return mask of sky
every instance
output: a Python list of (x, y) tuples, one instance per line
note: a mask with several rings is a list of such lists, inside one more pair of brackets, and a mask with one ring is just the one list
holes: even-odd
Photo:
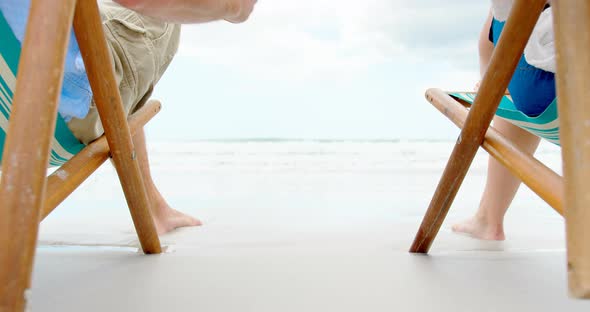
[(217, 139), (251, 139), (272, 138), (295, 139), (339, 139), (372, 140), (416, 139), (451, 140), (457, 137), (458, 129), (424, 99), (424, 91), (431, 86), (451, 90), (471, 90), (479, 78), (477, 47), (478, 36), (488, 12), (489, 1), (460, 0), (449, 1), (431, 0), (259, 0), (256, 9), (246, 23), (237, 25), (223, 22), (183, 26), (179, 53), (154, 91), (154, 96), (163, 102), (163, 110), (147, 128), (148, 135), (155, 140), (182, 141)]

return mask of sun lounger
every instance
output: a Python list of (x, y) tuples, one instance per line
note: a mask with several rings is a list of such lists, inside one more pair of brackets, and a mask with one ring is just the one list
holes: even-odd
[[(26, 308), (27, 290), (30, 286), (39, 222), (111, 156), (120, 179), (144, 253), (161, 253), (161, 247), (153, 221), (146, 192), (132, 144), (132, 133), (140, 128), (160, 110), (160, 104), (153, 100), (126, 121), (115, 80), (96, 2), (68, 0), (59, 2), (40, 0), (33, 0), (22, 50), (4, 19), (0, 19), (0, 128), (0, 142), (3, 149), (0, 197), (0, 311), (22, 311)], [(96, 103), (105, 131), (105, 135), (87, 146), (83, 146), (69, 131), (66, 124), (56, 113), (63, 75), (66, 48), (73, 21), (74, 27)], [(62, 165), (51, 176), (47, 177), (47, 165)]]
[[(546, 0), (516, 0), (477, 95), (473, 97), (464, 93), (454, 93), (450, 95), (440, 90), (432, 89), (427, 91), (427, 99), (462, 129), (453, 152), (410, 249), (414, 253), (427, 253), (431, 246), (444, 220), (480, 145), (565, 217), (567, 240), (569, 287), (572, 296), (590, 299), (590, 193), (588, 189), (590, 178), (590, 90), (587, 85), (590, 75), (590, 64), (588, 56), (590, 49), (590, 3), (586, 1), (552, 1), (557, 54), (557, 90), (559, 105), (554, 102), (550, 108), (555, 115), (550, 118), (536, 120), (524, 119), (509, 109), (510, 100), (503, 96), (534, 26), (545, 5)], [(564, 174), (562, 178), (538, 161), (518, 149), (490, 126), (491, 121), (495, 114), (505, 117), (510, 116), (517, 124), (562, 146)]]

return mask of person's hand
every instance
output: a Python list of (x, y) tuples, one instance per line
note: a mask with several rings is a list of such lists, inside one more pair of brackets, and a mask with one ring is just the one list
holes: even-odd
[(225, 20), (234, 23), (241, 23), (247, 20), (253, 10), (257, 0), (229, 0), (232, 2), (229, 5), (230, 9), (229, 10), (229, 16), (225, 18)]

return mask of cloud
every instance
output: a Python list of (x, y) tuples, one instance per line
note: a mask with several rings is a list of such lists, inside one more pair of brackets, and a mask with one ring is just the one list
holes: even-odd
[(370, 0), (360, 1), (338, 0), (264, 0), (259, 2), (250, 20), (244, 24), (234, 25), (222, 22), (184, 27), (180, 55), (193, 57), (197, 61), (226, 67), (230, 70), (241, 71), (267, 79), (281, 78), (294, 80), (319, 79), (359, 74), (368, 68), (387, 62), (421, 62), (425, 58), (437, 58), (455, 65), (461, 69), (476, 67), (476, 42), (478, 33), (486, 13), (486, 2), (466, 0), (444, 3), (432, 0), (412, 1)]
[(477, 42), (478, 36), (488, 11), (489, 5), (487, 1), (460, 0), (454, 1), (425, 0), (415, 1), (401, 1), (378, 1), (378, 10), (373, 10), (368, 22), (369, 28), (376, 29), (387, 36), (391, 42), (390, 46), (396, 46), (396, 51), (402, 51), (401, 54), (412, 55), (419, 59), (427, 58), (437, 60), (442, 60), (463, 70), (476, 67), (477, 63)]
[(244, 70), (252, 74), (272, 79), (279, 77), (299, 79), (337, 74), (350, 74), (382, 61), (385, 57), (383, 52), (376, 43), (374, 35), (355, 31), (354, 26), (357, 22), (353, 21), (355, 13), (353, 10), (333, 10), (338, 1), (327, 0), (321, 1), (260, 1), (255, 13), (247, 23), (242, 25), (232, 25), (224, 23), (218, 23), (185, 27), (180, 51), (181, 55), (189, 55), (208, 64), (216, 64), (239, 70)]
[(160, 138), (179, 138), (178, 127), (190, 124), (191, 130), (182, 130), (184, 138), (243, 138), (262, 137), (327, 138), (403, 138), (455, 137), (457, 131), (425, 102), (423, 94), (429, 86), (452, 90), (471, 89), (478, 77), (476, 41), (487, 12), (487, 1), (457, 0), (447, 2), (431, 0), (356, 0), (259, 0), (256, 10), (248, 22), (238, 25), (223, 22), (184, 26), (179, 55), (156, 90), (157, 96), (183, 109), (183, 113), (161, 123), (153, 122), (154, 132)]

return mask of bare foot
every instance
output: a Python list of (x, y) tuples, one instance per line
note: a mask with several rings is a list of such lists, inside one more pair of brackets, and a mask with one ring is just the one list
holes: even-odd
[(169, 208), (165, 211), (154, 214), (154, 221), (158, 234), (161, 235), (169, 232), (177, 228), (191, 226), (198, 226), (203, 225), (201, 221), (186, 214), (180, 212), (171, 208)]
[(490, 224), (483, 219), (477, 217), (473, 217), (469, 219), (459, 223), (452, 226), (452, 230), (457, 233), (467, 234), (477, 239), (486, 240), (490, 240), (503, 241), (505, 237), (502, 224), (497, 225), (495, 224)]
[(171, 208), (161, 196), (158, 192), (159, 200), (154, 202), (153, 213), (154, 222), (158, 233), (160, 235), (167, 233), (173, 230), (181, 227), (194, 226), (198, 226), (203, 225), (201, 221), (195, 218)]

